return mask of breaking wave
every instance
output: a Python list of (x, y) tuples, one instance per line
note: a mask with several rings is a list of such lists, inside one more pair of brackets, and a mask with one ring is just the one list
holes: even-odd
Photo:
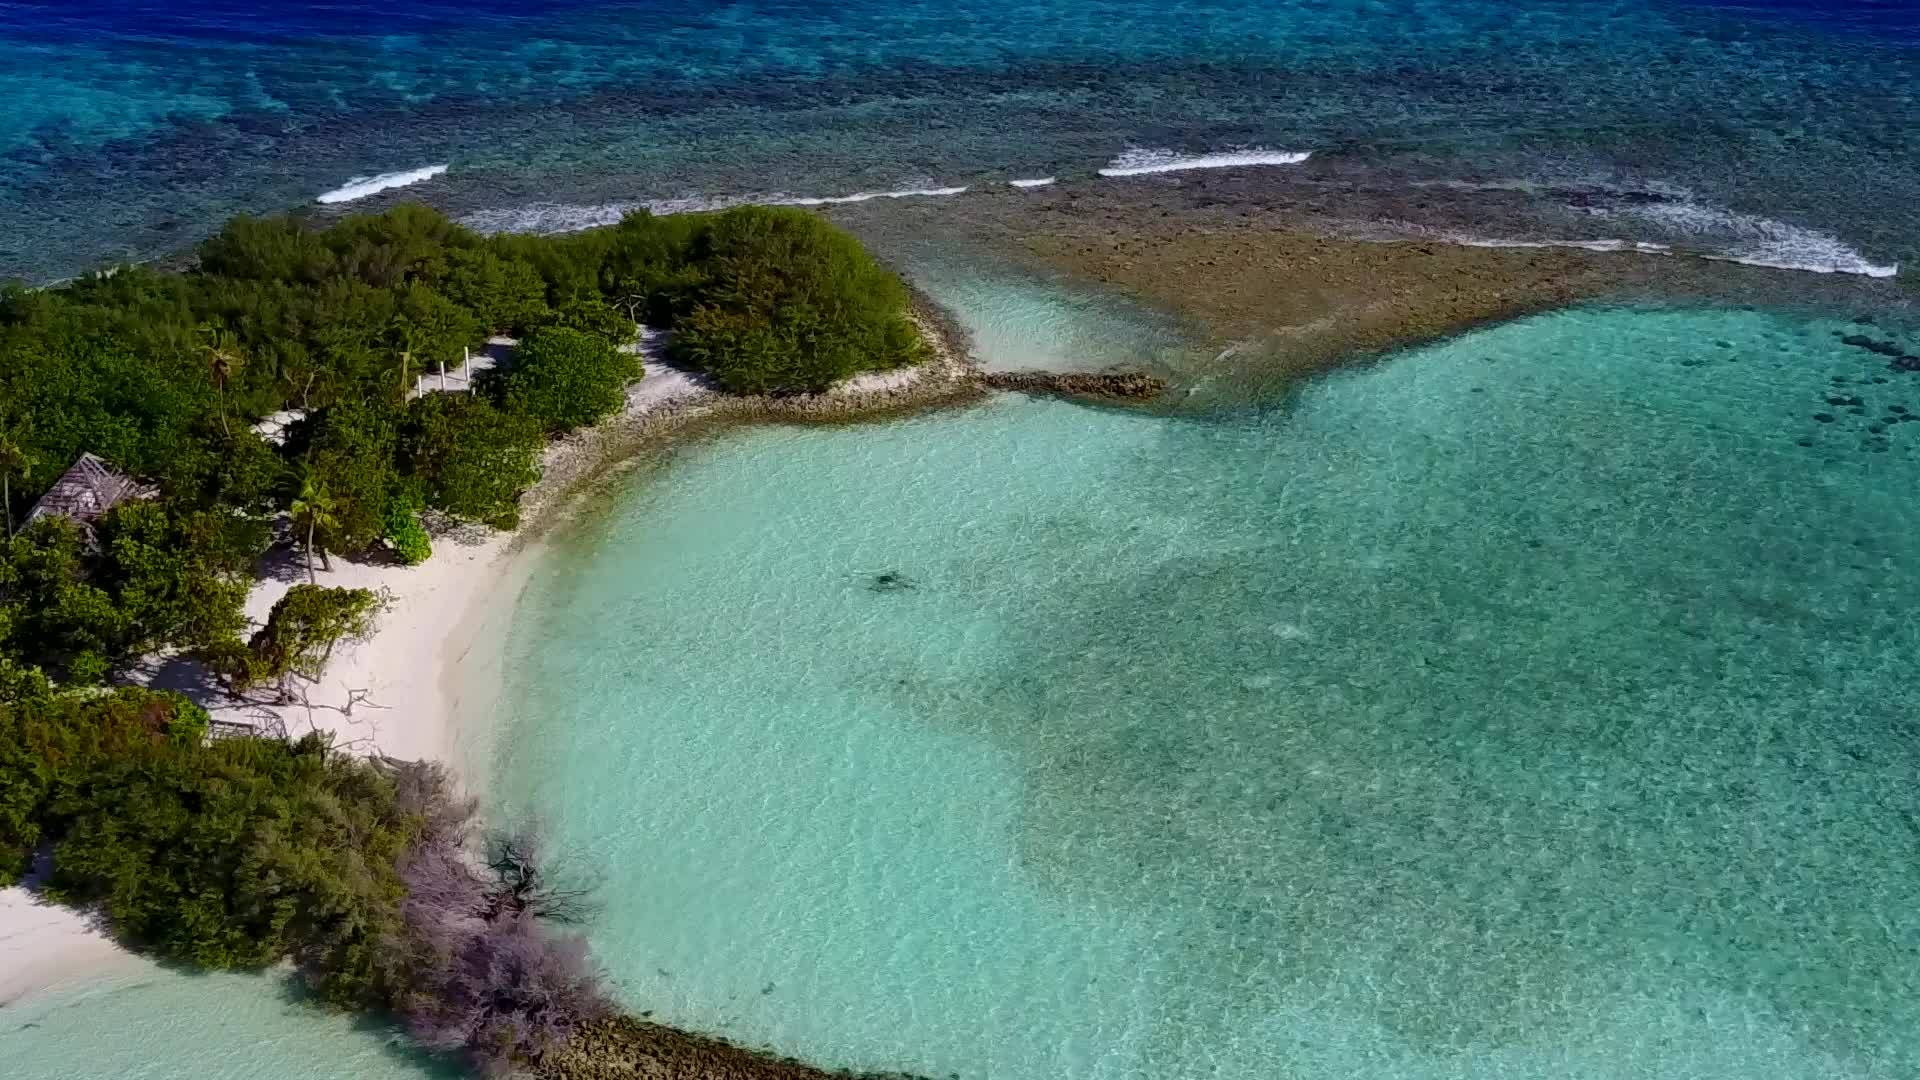
[(358, 200), (385, 190), (419, 183), (446, 173), (450, 167), (446, 164), (437, 164), (409, 170), (352, 178), (342, 185), (316, 196), (315, 201), (322, 204), (339, 204)]
[(1597, 252), (1632, 252), (1652, 254), (1667, 254), (1674, 250), (1668, 245), (1648, 242), (1617, 239), (1577, 240), (1531, 240), (1484, 238), (1462, 235), (1444, 235), (1442, 239), (1467, 247), (1514, 249), (1568, 248)]
[(1260, 148), (1195, 155), (1184, 155), (1172, 150), (1135, 148), (1128, 150), (1117, 157), (1105, 167), (1098, 170), (1099, 175), (1107, 177), (1121, 177), (1178, 171), (1255, 166), (1282, 166), (1302, 163), (1311, 157), (1312, 151), (1276, 151)]
[(641, 209), (657, 215), (723, 210), (746, 205), (791, 206), (805, 207), (859, 203), (881, 198), (937, 197), (961, 194), (968, 190), (967, 186), (906, 188), (879, 192), (859, 192), (842, 196), (799, 196), (777, 193), (757, 195), (703, 196), (590, 204), (535, 203), (516, 207), (476, 211), (462, 216), (459, 223), (482, 233), (513, 233), (556, 234), (616, 224), (623, 216)]
[(1877, 264), (1836, 236), (1815, 229), (1690, 201), (1671, 201), (1589, 210), (1596, 215), (1623, 218), (1656, 227), (1677, 242), (1700, 248), (1696, 253), (1705, 258), (1763, 267), (1821, 273), (1839, 273), (1886, 279), (1898, 274), (1898, 264)]
[(1469, 192), (1510, 192), (1556, 201), (1561, 210), (1606, 224), (1594, 231), (1636, 237), (1632, 239), (1490, 239), (1456, 233), (1416, 232), (1449, 242), (1471, 246), (1512, 248), (1545, 247), (1687, 255), (1701, 258), (1785, 270), (1884, 278), (1896, 276), (1899, 265), (1876, 263), (1837, 236), (1818, 229), (1730, 209), (1704, 201), (1685, 187), (1660, 181), (1638, 181), (1627, 185), (1601, 180), (1562, 181), (1523, 179), (1413, 181), (1411, 187)]
[[(1589, 251), (1690, 256), (1778, 269), (1887, 278), (1897, 275), (1898, 265), (1876, 263), (1831, 233), (1701, 202), (1684, 187), (1652, 182), (1627, 187), (1588, 183), (1570, 185), (1518, 179), (1483, 181), (1417, 181), (1414, 186), (1469, 191), (1510, 191), (1552, 199), (1573, 215), (1606, 222), (1599, 237), (1553, 237), (1550, 225), (1547, 237), (1490, 237), (1396, 222), (1374, 222), (1401, 236), (1414, 235), (1466, 246), (1489, 248), (1563, 248)], [(588, 205), (544, 203), (475, 212), (462, 217), (462, 223), (482, 232), (560, 233), (607, 225), (638, 209), (660, 214), (720, 210), (743, 205), (829, 206), (883, 199), (953, 196), (969, 191), (967, 186), (916, 186), (835, 196), (802, 196), (780, 193), (644, 200)], [(1190, 157), (1165, 150), (1129, 150), (1098, 172), (1107, 177), (1255, 165), (1288, 165), (1306, 161), (1312, 152), (1283, 152), (1255, 148)], [(343, 201), (440, 174), (444, 165), (358, 181), (322, 197), (322, 201)], [(1015, 189), (1040, 188), (1057, 182), (1054, 176), (1008, 180)]]
[(512, 233), (546, 235), (577, 231), (616, 224), (629, 212), (650, 208), (645, 202), (589, 204), (536, 203), (507, 208), (495, 208), (466, 213), (458, 219), (460, 224), (483, 234)]
[(811, 206), (856, 203), (882, 198), (935, 197), (961, 194), (969, 189), (965, 186), (938, 188), (914, 188), (875, 192), (863, 192), (842, 196), (820, 197), (771, 196), (758, 200), (770, 205)]

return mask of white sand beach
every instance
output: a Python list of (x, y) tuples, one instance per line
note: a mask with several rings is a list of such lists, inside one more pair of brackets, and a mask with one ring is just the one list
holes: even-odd
[(86, 914), (45, 901), (24, 887), (0, 889), (0, 1011), (26, 997), (57, 986), (133, 968), (144, 961), (115, 944)]
[[(144, 674), (146, 683), (179, 689), (206, 706), (216, 721), (238, 722), (294, 737), (321, 730), (351, 752), (402, 759), (433, 759), (449, 764), (470, 791), (484, 786), (491, 745), (491, 716), (502, 680), (499, 659), (515, 604), (538, 557), (538, 524), (581, 479), (618, 452), (617, 441), (667, 416), (701, 416), (723, 399), (697, 376), (666, 366), (659, 358), (662, 336), (647, 331), (636, 348), (645, 356), (645, 377), (629, 388), (625, 409), (604, 422), (551, 444), (543, 456), (541, 481), (523, 497), (523, 529), (517, 534), (472, 527), (433, 537), (433, 556), (418, 566), (337, 558), (314, 574), (318, 585), (383, 590), (392, 600), (369, 640), (339, 648), (319, 681), (297, 686), (295, 704), (276, 704), (265, 692), (248, 701), (233, 701), (191, 660), (156, 660)], [(87, 915), (45, 903), (25, 887), (0, 889), (0, 1008), (37, 992), (142, 962), (97, 931)], [(916, 369), (861, 376), (820, 397), (858, 403), (907, 393), (922, 379), (951, 377), (965, 365), (943, 349), (935, 362)], [(257, 626), (292, 585), (308, 580), (304, 553), (279, 547), (266, 557), (246, 607)]]

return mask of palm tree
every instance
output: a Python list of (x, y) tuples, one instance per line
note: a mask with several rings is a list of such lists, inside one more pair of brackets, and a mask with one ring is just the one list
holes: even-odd
[(231, 380), (245, 365), (246, 359), (234, 334), (223, 328), (211, 324), (201, 327), (211, 375), (219, 392), (221, 417), (224, 434), (230, 436), (225, 398), (225, 392)]
[(10, 485), (11, 477), (18, 472), (24, 479), (35, 463), (19, 444), (11, 432), (0, 433), (0, 502), (4, 502), (8, 537), (12, 538), (14, 534), (14, 523), (11, 510)]
[[(323, 486), (310, 473), (303, 478), (300, 492), (290, 506), (290, 512), (296, 526), (306, 531), (305, 552), (310, 584), (317, 584), (312, 561), (316, 550), (316, 537), (319, 530), (333, 528), (337, 523), (333, 513), (333, 499)], [(331, 570), (330, 561), (323, 546), (318, 548), (325, 569)]]

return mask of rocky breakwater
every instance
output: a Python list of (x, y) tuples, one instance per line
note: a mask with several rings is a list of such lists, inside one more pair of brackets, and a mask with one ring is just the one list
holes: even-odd
[[(630, 1017), (616, 1017), (577, 1031), (562, 1051), (548, 1055), (535, 1071), (540, 1080), (829, 1080), (856, 1075), (843, 1072), (830, 1072), (802, 1063), (738, 1047), (718, 1039), (696, 1035)], [(906, 1074), (859, 1074), (866, 1080), (916, 1080)]]
[(1062, 373), (1020, 371), (1016, 372), (981, 372), (976, 376), (981, 386), (996, 390), (1057, 395), (1069, 397), (1126, 401), (1147, 401), (1161, 396), (1168, 388), (1165, 380), (1143, 373)]

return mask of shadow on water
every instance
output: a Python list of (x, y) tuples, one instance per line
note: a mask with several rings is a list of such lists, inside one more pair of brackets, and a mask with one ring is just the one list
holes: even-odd
[[(1916, 457), (1791, 445), (1803, 400), (1847, 354), (1780, 360), (1753, 340), (1733, 347), (1750, 366), (1736, 381), (1692, 364), (1715, 347), (1623, 335), (1589, 362), (1541, 363), (1553, 340), (1515, 350), (1486, 337), (1458, 342), (1430, 378), (1397, 365), (1336, 377), (1294, 407), (1174, 426), (1111, 496), (1196, 525), (1152, 559), (1114, 557), (1114, 522), (1067, 515), (1037, 523), (1032, 545), (1077, 567), (1018, 607), (1004, 660), (986, 685), (892, 684), (904, 712), (987, 736), (1025, 761), (1020, 850), (1030, 876), (1065, 896), (1163, 913), (1198, 990), (1163, 1023), (1158, 1051), (1176, 1063), (1229, 1005), (1259, 1014), (1306, 1005), (1375, 1023), (1417, 1052), (1444, 1056), (1589, 1037), (1612, 1002), (1645, 1001), (1675, 1017), (1730, 1000), (1844, 1061), (1920, 1064), (1906, 1036), (1920, 1007), (1920, 801), (1911, 782), (1920, 754), (1905, 718), (1916, 579), (1913, 508), (1879, 494), (1920, 478)], [(1484, 369), (1493, 399), (1460, 384)]]
[[(430, 1052), (412, 1041), (397, 1017), (378, 1013), (358, 1013), (353, 1016), (350, 1029), (376, 1043), (391, 1061), (417, 1071), (422, 1080), (468, 1080), (473, 1074), (448, 1056)], [(288, 977), (277, 981), (277, 994), (289, 1007), (337, 1013), (338, 1008), (323, 999), (298, 977)]]

